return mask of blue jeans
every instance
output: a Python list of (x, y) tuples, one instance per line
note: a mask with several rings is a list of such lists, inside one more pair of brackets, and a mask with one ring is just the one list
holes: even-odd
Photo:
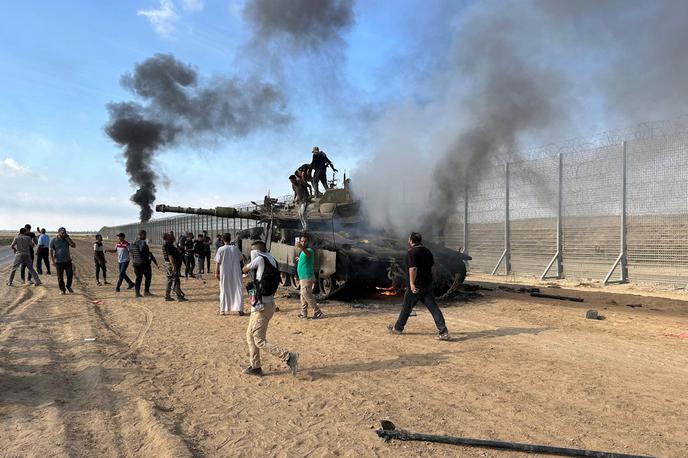
[(439, 333), (441, 334), (447, 331), (443, 315), (436, 302), (434, 296), (432, 286), (421, 290), (416, 294), (412, 293), (410, 288), (407, 289), (404, 298), (404, 300), (400, 314), (394, 327), (398, 331), (403, 331), (409, 317), (416, 303), (421, 301), (431, 313)]
[(130, 287), (134, 285), (134, 282), (130, 279), (126, 273), (126, 271), (128, 267), (130, 262), (128, 261), (124, 261), (126, 262), (120, 262), (119, 265), (119, 275), (118, 280), (116, 285), (116, 289), (119, 289), (123, 281), (124, 281), (125, 279), (129, 286)]

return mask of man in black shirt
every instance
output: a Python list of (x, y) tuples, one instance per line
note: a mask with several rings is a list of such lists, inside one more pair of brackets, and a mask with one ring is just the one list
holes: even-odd
[(313, 154), (312, 161), (310, 165), (310, 169), (313, 174), (312, 183), (316, 198), (322, 195), (319, 190), (318, 184), (322, 183), (324, 187), (324, 191), (328, 189), (326, 171), (329, 165), (335, 173), (337, 170), (324, 152), (319, 150), (318, 146), (314, 147), (312, 152)]
[(204, 255), (206, 262), (206, 273), (210, 274), (211, 272), (210, 264), (212, 239), (208, 236), (207, 230), (206, 232), (204, 229), (203, 233), (204, 239)]
[(198, 234), (197, 238), (193, 245), (193, 249), (194, 255), (198, 257), (198, 275), (205, 273), (205, 239), (203, 234)]
[(171, 292), (174, 288), (178, 301), (186, 301), (185, 296), (180, 287), (180, 279), (179, 272), (182, 262), (182, 257), (180, 252), (175, 245), (175, 238), (173, 233), (167, 233), (163, 235), (164, 244), (162, 249), (164, 261), (164, 265), (167, 275), (167, 279), (165, 299), (167, 301), (171, 301), (175, 300), (171, 296)]
[(303, 183), (304, 183), (309, 196), (313, 194), (312, 189), (311, 183), (312, 179), (312, 175), (311, 164), (305, 163), (300, 166), (295, 170), (294, 175), (296, 177)]
[(194, 240), (192, 232), (188, 232), (184, 240), (183, 249), (183, 256), (185, 267), (185, 278), (188, 278), (189, 276), (194, 277), (195, 260), (194, 253)]
[(391, 333), (401, 334), (416, 303), (420, 300), (425, 305), (432, 315), (439, 333), (438, 340), (449, 340), (449, 334), (441, 311), (435, 301), (433, 293), (433, 284), (432, 267), (434, 263), (433, 255), (426, 247), (422, 246), (422, 235), (416, 232), (411, 232), (409, 239), (408, 263), (409, 275), (409, 284), (405, 294), (401, 312), (396, 323), (387, 326)]
[(145, 230), (139, 231), (139, 239), (130, 245), (130, 250), (133, 260), (133, 265), (135, 273), (135, 288), (136, 298), (141, 297), (141, 284), (145, 276), (144, 291), (144, 296), (151, 296), (150, 288), (152, 277), (151, 261), (158, 267), (157, 260), (151, 252), (146, 240), (147, 234)]

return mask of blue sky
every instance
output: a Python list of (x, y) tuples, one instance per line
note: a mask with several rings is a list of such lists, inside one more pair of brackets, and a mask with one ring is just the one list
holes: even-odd
[[(242, 1), (133, 1), (101, 2), (81, 1), (45, 2), (29, 1), (6, 3), (0, 22), (0, 152), (0, 228), (12, 228), (26, 222), (51, 228), (63, 225), (86, 230), (137, 219), (138, 209), (128, 199), (133, 190), (128, 181), (119, 149), (102, 131), (108, 119), (105, 106), (108, 102), (130, 100), (132, 96), (118, 84), (121, 75), (155, 53), (164, 52), (196, 67), (202, 75), (237, 74), (253, 71), (270, 74), (267, 62), (262, 70), (260, 59), (245, 65), (250, 30), (241, 15)], [(347, 32), (344, 56), (328, 62), (328, 56), (305, 56), (286, 66), (279, 78), (289, 79), (290, 110), (295, 121), (281, 132), (259, 132), (246, 138), (203, 148), (177, 147), (160, 153), (157, 166), (169, 177), (169, 187), (158, 190), (158, 202), (211, 206), (260, 198), (268, 189), (274, 194), (287, 194), (290, 190), (286, 175), (299, 164), (310, 160), (310, 148), (316, 144), (324, 148), (341, 171), (353, 169), (360, 158), (370, 153), (369, 120), (355, 108), (341, 112), (342, 98), (353, 98), (373, 111), (402, 96), (405, 72), (388, 68), (402, 61), (408, 48), (420, 42), (406, 32), (409, 24), (426, 25), (433, 15), (409, 6), (414, 2), (398, 2), (393, 15), (385, 2), (361, 2), (355, 7), (356, 24)], [(314, 83), (311, 61), (328, 78), (335, 74), (340, 81), (336, 103), (331, 104), (328, 86)], [(173, 17), (156, 24), (141, 12), (157, 10), (164, 15), (166, 8), (174, 11)], [(261, 169), (256, 177), (250, 173)]]
[[(565, 1), (493, 2), (437, 0), (357, 1), (354, 5), (354, 23), (340, 32), (342, 40), (316, 51), (285, 52), (285, 48), (260, 49), (254, 46), (252, 29), (242, 12), (247, 0), (150, 0), (103, 2), (69, 0), (58, 2), (29, 0), (5, 3), (0, 24), (0, 229), (16, 228), (26, 223), (51, 228), (94, 229), (138, 219), (138, 208), (128, 200), (135, 189), (128, 182), (121, 151), (103, 132), (108, 119), (106, 103), (133, 100), (133, 96), (119, 84), (120, 77), (156, 53), (168, 53), (197, 69), (201, 77), (257, 77), (283, 88), (293, 120), (288, 126), (272, 130), (260, 129), (241, 139), (219, 138), (214, 145), (176, 145), (156, 155), (156, 170), (167, 177), (168, 186), (159, 185), (156, 202), (194, 206), (214, 206), (259, 199), (269, 190), (273, 196), (290, 193), (287, 177), (299, 164), (310, 160), (310, 149), (316, 144), (326, 151), (340, 171), (385, 183), (410, 173), (418, 181), (430, 182), (440, 150), (450, 148), (466, 125), (476, 128), (471, 109), (480, 108), (480, 98), (470, 91), (480, 90), (480, 78), (470, 79), (457, 70), (456, 61), (473, 50), (462, 47), (481, 24), (495, 35), (521, 43), (517, 57), (542, 71), (554, 68), (568, 79), (556, 103), (568, 105), (561, 122), (545, 126), (552, 135), (535, 137), (526, 129), (517, 136), (541, 144), (623, 126), (626, 120), (656, 120), (654, 108), (638, 98), (644, 112), (632, 117), (611, 115), (599, 88), (604, 84), (616, 86), (609, 69), (623, 70), (623, 83), (650, 67), (661, 77), (621, 89), (653, 95), (657, 108), (682, 99), (670, 91), (666, 101), (658, 99), (648, 89), (675, 86), (654, 83), (677, 73), (669, 64), (688, 61), (685, 57), (657, 56), (650, 41), (646, 55), (637, 55), (638, 40), (661, 35), (667, 17), (677, 17), (669, 7), (655, 17), (645, 2), (610, 3), (600, 13), (594, 2), (569, 3)], [(426, 163), (421, 174), (413, 163), (396, 170), (400, 150)], [(478, 68), (491, 66), (498, 57), (477, 54)], [(644, 36), (629, 33), (638, 23), (648, 27)], [(502, 31), (502, 21), (512, 19), (517, 30)], [(675, 34), (665, 33), (666, 43), (675, 42)], [(674, 30), (684, 33), (679, 20)]]

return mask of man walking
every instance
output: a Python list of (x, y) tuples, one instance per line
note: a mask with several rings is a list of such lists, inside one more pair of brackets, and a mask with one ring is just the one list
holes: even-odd
[(194, 242), (193, 249), (194, 254), (198, 259), (198, 274), (205, 274), (205, 239), (203, 234), (198, 234), (196, 241)]
[(252, 309), (246, 336), (249, 349), (250, 365), (243, 372), (248, 375), (262, 376), (263, 372), (261, 367), (260, 350), (264, 349), (287, 364), (294, 376), (298, 369), (298, 353), (291, 352), (273, 343), (267, 341), (266, 337), (269, 321), (274, 315), (276, 306), (274, 296), (279, 284), (280, 274), (277, 268), (277, 262), (267, 250), (264, 241), (256, 241), (252, 243), (251, 262), (241, 270), (245, 273), (253, 272), (254, 284), (256, 291), (256, 301), (252, 305)]
[(144, 293), (145, 296), (151, 296), (150, 288), (152, 277), (151, 261), (158, 267), (157, 260), (151, 252), (146, 240), (147, 234), (145, 230), (139, 231), (139, 237), (134, 243), (130, 245), (130, 251), (132, 258), (135, 275), (135, 297), (142, 297), (141, 292), (141, 284), (145, 276)]
[(320, 197), (322, 195), (319, 190), (318, 184), (323, 183), (324, 190), (328, 189), (326, 170), (329, 165), (335, 173), (338, 171), (334, 166), (325, 153), (316, 146), (312, 151), (313, 156), (310, 166), (310, 171), (311, 169), (313, 174), (312, 183), (316, 197)]
[(30, 250), (33, 246), (34, 242), (30, 236), (26, 235), (27, 230), (25, 227), (20, 229), (19, 234), (14, 239), (11, 245), (11, 247), (15, 254), (15, 257), (12, 269), (11, 269), (7, 285), (11, 287), (17, 268), (28, 268), (29, 274), (33, 276), (35, 286), (39, 286), (42, 284), (32, 264), (30, 254)]
[(115, 291), (119, 293), (122, 282), (126, 280), (129, 289), (135, 288), (135, 284), (127, 275), (126, 271), (130, 263), (130, 255), (129, 257), (130, 243), (125, 239), (126, 235), (122, 233), (117, 234), (118, 242), (114, 250), (105, 250), (108, 252), (117, 254), (119, 267), (119, 273)]
[(219, 315), (226, 315), (231, 312), (237, 312), (239, 316), (244, 316), (243, 307), (243, 286), (241, 268), (241, 263), (242, 257), (238, 248), (231, 244), (231, 235), (228, 233), (223, 233), (223, 239), (224, 245), (217, 251), (215, 261), (217, 262), (215, 276), (220, 283), (220, 304)]
[(46, 272), (49, 276), (51, 274), (50, 269), (49, 255), (50, 237), (46, 233), (45, 227), (40, 230), (40, 235), (37, 242), (37, 254), (36, 269), (38, 274), (41, 275), (43, 274), (42, 269), (42, 264), (43, 262), (46, 268)]
[(102, 241), (102, 234), (96, 234), (95, 241), (93, 246), (94, 250), (94, 255), (95, 273), (98, 286), (101, 286), (100, 276), (101, 270), (104, 284), (111, 284), (107, 281), (106, 274), (106, 262), (104, 245)]
[[(32, 239), (32, 244), (29, 249), (31, 265), (33, 265), (35, 258), (34, 248), (37, 244), (37, 238), (35, 233), (30, 231), (32, 226), (30, 224), (26, 224), (24, 227), (26, 230), (25, 235)], [(29, 264), (23, 264), (21, 268), (20, 275), (22, 283), (25, 283), (26, 279), (26, 270)], [(29, 272), (28, 282), (32, 283), (35, 281)]]
[[(55, 265), (58, 278), (58, 285), (62, 294), (65, 294), (67, 289), (72, 294), (73, 268), (70, 251), (70, 247), (75, 249), (75, 244), (68, 235), (65, 227), (60, 227), (56, 237), (51, 240), (50, 245), (50, 257), (53, 264)], [(64, 280), (65, 273), (67, 279), (66, 286)]]
[(165, 301), (175, 301), (171, 296), (172, 289), (174, 290), (178, 301), (182, 302), (187, 300), (180, 286), (180, 270), (182, 262), (182, 257), (180, 252), (175, 243), (175, 237), (172, 231), (163, 235), (163, 239), (164, 243), (162, 249), (164, 261), (164, 265), (167, 276), (167, 281), (165, 293)]
[(408, 243), (410, 248), (407, 255), (407, 261), (409, 272), (409, 284), (405, 294), (402, 308), (396, 323), (388, 325), (388, 329), (395, 334), (401, 334), (416, 303), (420, 300), (425, 305), (432, 315), (439, 333), (438, 340), (449, 340), (449, 335), (443, 315), (435, 301), (433, 290), (432, 266), (434, 265), (434, 259), (431, 251), (422, 245), (422, 237), (420, 233), (411, 232)]
[(314, 270), (314, 262), (315, 254), (313, 249), (308, 246), (309, 240), (307, 233), (303, 233), (297, 246), (300, 252), (296, 259), (297, 261), (297, 273), (299, 278), (300, 290), (300, 295), (302, 310), (299, 317), (304, 319), (308, 317), (308, 306), (310, 305), (314, 312), (313, 319), (318, 319), (324, 316), (316, 301), (313, 291), (315, 279)]
[(206, 264), (206, 273), (212, 273), (210, 266), (211, 260), (210, 261), (211, 255), (211, 250), (212, 240), (208, 235), (207, 231), (203, 230), (204, 244), (204, 256)]
[(194, 243), (193, 233), (187, 232), (186, 236), (184, 240), (183, 248), (185, 268), (185, 278), (191, 277), (194, 278), (195, 259), (194, 252)]

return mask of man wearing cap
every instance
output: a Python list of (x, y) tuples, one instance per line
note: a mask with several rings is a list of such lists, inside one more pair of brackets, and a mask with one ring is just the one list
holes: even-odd
[(116, 284), (116, 292), (120, 292), (121, 283), (126, 280), (128, 284), (128, 289), (131, 289), (135, 287), (135, 283), (129, 278), (126, 272), (130, 262), (130, 258), (129, 254), (130, 248), (130, 243), (124, 238), (126, 237), (124, 233), (117, 234), (118, 242), (115, 249), (107, 250), (108, 253), (116, 253), (118, 258), (119, 268), (119, 273), (118, 280)]
[(11, 246), (15, 254), (15, 258), (12, 269), (11, 269), (7, 285), (11, 287), (17, 268), (23, 267), (28, 268), (31, 278), (35, 279), (34, 283), (36, 287), (42, 284), (31, 262), (30, 251), (34, 243), (31, 237), (27, 236), (27, 228), (21, 228), (19, 234), (14, 239)]
[[(68, 235), (65, 227), (59, 227), (57, 236), (50, 241), (50, 257), (52, 262), (56, 267), (59, 289), (63, 295), (67, 291), (74, 293), (71, 287), (73, 278), (73, 269), (70, 248), (75, 248), (75, 244)], [(64, 277), (66, 272), (67, 282), (65, 286)]]
[(322, 183), (324, 187), (324, 191), (328, 189), (326, 171), (329, 165), (335, 173), (338, 171), (334, 166), (325, 153), (315, 146), (312, 151), (313, 156), (310, 168), (313, 174), (312, 183), (316, 197), (320, 197), (322, 195), (319, 190), (318, 184)]

